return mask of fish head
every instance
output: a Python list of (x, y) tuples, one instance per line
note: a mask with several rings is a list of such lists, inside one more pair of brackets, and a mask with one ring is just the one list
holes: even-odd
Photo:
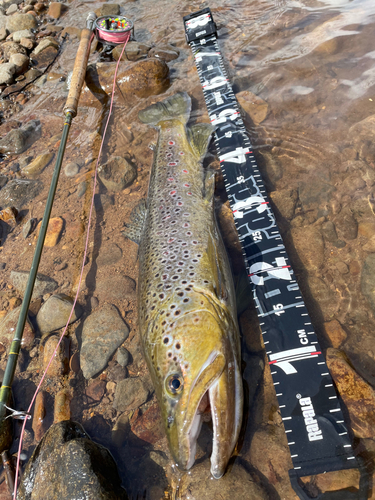
[[(242, 394), (241, 377), (239, 371), (235, 374), (233, 368), (237, 359), (230, 342), (227, 330), (230, 325), (217, 316), (214, 310), (200, 310), (187, 313), (172, 323), (171, 328), (154, 348), (154, 374), (158, 379), (156, 386), (163, 421), (171, 452), (176, 463), (181, 469), (186, 470), (191, 468), (195, 460), (197, 440), (202, 424), (202, 414), (210, 402), (214, 433), (213, 442), (213, 453), (211, 459), (211, 471), (214, 477), (222, 477), (237, 439), (242, 415)], [(240, 401), (235, 401), (236, 395), (240, 397)]]

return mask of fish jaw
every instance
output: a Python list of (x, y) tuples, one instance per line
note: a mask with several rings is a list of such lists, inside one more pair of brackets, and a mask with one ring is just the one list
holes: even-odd
[[(170, 349), (173, 342), (180, 344), (178, 360), (157, 371), (156, 364), (160, 369), (169, 353), (162, 343), (154, 347), (154, 363), (151, 370), (155, 385), (170, 450), (175, 461), (181, 469), (188, 470), (194, 465), (197, 440), (201, 427), (204, 408), (200, 407), (203, 398), (207, 395), (212, 398), (211, 411), (218, 424), (214, 424), (214, 429), (212, 466), (213, 476), (218, 477), (223, 473), (238, 438), (242, 414), (242, 380), (238, 366), (239, 360), (239, 350), (233, 349), (228, 332), (229, 325), (236, 327), (231, 321), (227, 322), (217, 316), (213, 307), (210, 311), (202, 310), (186, 314), (174, 323), (174, 340), (169, 343)], [(183, 390), (174, 396), (168, 389), (168, 383), (174, 375), (183, 379)], [(200, 321), (196, 323), (198, 316)]]

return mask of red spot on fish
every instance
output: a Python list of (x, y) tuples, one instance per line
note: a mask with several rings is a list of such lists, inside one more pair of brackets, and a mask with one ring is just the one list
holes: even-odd
[(173, 156), (173, 154), (172, 153), (168, 153), (165, 155), (169, 158)]
[(168, 166), (176, 166), (177, 164), (177, 162), (170, 162), (169, 161)]
[(167, 180), (170, 182), (174, 181), (174, 178), (173, 177), (169, 177)]
[(173, 145), (176, 143), (173, 141), (169, 141), (168, 143), (169, 145)]
[(188, 187), (187, 188), (191, 186), (187, 183), (186, 184), (185, 182), (184, 187)]
[(170, 195), (175, 195), (176, 193), (176, 191), (174, 190), (170, 192)]
[(188, 226), (189, 228), (189, 223), (185, 222), (187, 223), (184, 223), (183, 227), (187, 228)]
[(159, 210), (162, 210), (163, 208), (163, 206), (161, 206), (160, 205)]
[(175, 239), (176, 238), (170, 238), (168, 241), (168, 243), (172, 243)]
[(199, 242), (196, 241), (194, 240), (191, 242), (195, 245)]
[(188, 170), (185, 169), (181, 171), (184, 173), (188, 173)]
[(179, 153), (180, 155), (184, 155), (184, 152), (180, 151)]
[(187, 192), (187, 195), (192, 195), (192, 192)]
[(183, 202), (178, 202), (177, 205), (179, 206), (183, 206)]

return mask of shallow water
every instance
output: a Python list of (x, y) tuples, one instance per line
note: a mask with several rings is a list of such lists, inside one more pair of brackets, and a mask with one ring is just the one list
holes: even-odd
[[(373, 40), (375, 4), (372, 0), (292, 1), (285, 0), (189, 2), (140, 0), (121, 4), (121, 13), (134, 20), (136, 41), (159, 45), (169, 43), (179, 48), (180, 56), (170, 63), (170, 86), (157, 100), (184, 89), (193, 97), (193, 120), (209, 121), (191, 51), (185, 41), (181, 16), (209, 6), (219, 29), (219, 43), (235, 93), (250, 91), (266, 102), (267, 116), (257, 125), (247, 116), (246, 121), (292, 263), (323, 349), (334, 347), (345, 354), (346, 365), (353, 368), (354, 384), (363, 384), (356, 395), (348, 374), (337, 369), (335, 381), (342, 391), (347, 415), (354, 431), (354, 450), (363, 456), (371, 472), (375, 449), (373, 423), (375, 374), (374, 305), (364, 282), (375, 276), (375, 270), (366, 259), (375, 251), (375, 221), (374, 217), (375, 151), (372, 147), (375, 132), (352, 126), (375, 114), (375, 72)], [(85, 393), (89, 380), (71, 370), (61, 379), (48, 378), (45, 388), (53, 397), (62, 386), (71, 390), (71, 418), (82, 423), (93, 439), (108, 447), (114, 456), (130, 498), (169, 499), (253, 498), (296, 499), (289, 482), (290, 456), (254, 309), (251, 305), (240, 317), (246, 401), (246, 413), (240, 443), (226, 477), (216, 482), (209, 479), (209, 458), (211, 451), (211, 424), (205, 424), (198, 442), (197, 462), (189, 474), (180, 474), (171, 464), (154, 394), (139, 409), (120, 412), (113, 409), (114, 389), (107, 382), (118, 382), (115, 358), (99, 377), (107, 383), (105, 395), (95, 403)], [(100, 182), (91, 232), (89, 261), (85, 268), (85, 282), (79, 299), (87, 315), (107, 302), (115, 305), (131, 331), (124, 345), (133, 357), (126, 374), (140, 378), (151, 391), (152, 386), (140, 349), (137, 327), (137, 305), (134, 293), (125, 299), (109, 295), (107, 287), (96, 284), (123, 274), (137, 280), (137, 247), (120, 233), (138, 201), (145, 197), (153, 155), (150, 145), (156, 141), (156, 132), (139, 122), (137, 113), (156, 97), (124, 99), (117, 95), (102, 158), (129, 155), (136, 161), (138, 177), (131, 187), (117, 193), (108, 193)], [(62, 216), (65, 230), (59, 243), (43, 252), (39, 271), (57, 280), (60, 292), (75, 294), (84, 245), (81, 223), (86, 224), (92, 192), (92, 172), (108, 110), (94, 98), (85, 100), (73, 122), (64, 163), (80, 160), (84, 165), (77, 176), (69, 179), (62, 172), (52, 216)], [(35, 157), (46, 150), (56, 152), (63, 120), (62, 110), (67, 94), (66, 83), (53, 76), (29, 88), (30, 98), (12, 118), (24, 122), (38, 117), (42, 124), (42, 137), (20, 156), (4, 158), (0, 172), (8, 174), (13, 164), (26, 156)], [(2, 310), (9, 308), (10, 270), (28, 270), (32, 261), (34, 236), (24, 241), (19, 225), (2, 240), (0, 260), (7, 264), (1, 275)], [(14, 394), (16, 408), (27, 407), (37, 380), (46, 337), (38, 340), (35, 356), (26, 360), (24, 372), (18, 371)], [(346, 488), (345, 499), (358, 487), (358, 475), (348, 472), (310, 481), (310, 494)], [(102, 3), (73, 1), (57, 25), (83, 27), (88, 11), (101, 7)], [(41, 218), (53, 167), (51, 163), (38, 177), (45, 184), (41, 193), (25, 206), (24, 219)], [(78, 39), (69, 39), (49, 72), (66, 78), (73, 67)], [(225, 223), (224, 234), (235, 275), (241, 271), (241, 254)], [(70, 354), (80, 350), (82, 320), (69, 327)], [(122, 249), (122, 258), (113, 264), (100, 264), (99, 257), (111, 252), (111, 243)], [(30, 455), (35, 444), (31, 439), (25, 451)], [(62, 262), (69, 264), (62, 271), (55, 268)], [(91, 54), (90, 62), (98, 61), (98, 53)], [(3, 353), (0, 366), (4, 369), (6, 357)], [(217, 193), (224, 202), (224, 193), (219, 188)]]

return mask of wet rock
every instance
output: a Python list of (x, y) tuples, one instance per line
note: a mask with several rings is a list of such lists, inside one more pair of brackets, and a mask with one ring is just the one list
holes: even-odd
[(240, 105), (243, 109), (250, 117), (254, 124), (254, 125), (258, 125), (267, 118), (268, 110), (268, 106), (267, 102), (262, 99), (249, 91), (242, 91), (235, 95)]
[[(211, 500), (216, 498), (222, 500), (245, 499), (267, 500), (270, 496), (258, 485), (249, 472), (247, 472), (239, 463), (234, 463), (229, 473), (225, 474), (220, 480), (214, 480), (211, 475), (210, 470), (210, 464), (207, 460), (202, 463), (196, 463), (191, 470), (183, 475), (179, 484), (179, 498), (182, 500)], [(293, 500), (297, 497), (288, 497), (288, 500)]]
[(31, 58), (35, 67), (34, 69), (38, 69), (42, 73), (46, 71), (49, 66), (53, 63), (56, 58), (58, 54), (58, 50), (55, 46), (51, 45), (42, 50), (37, 54), (31, 52), (30, 57)]
[(325, 321), (328, 321), (332, 319), (338, 308), (338, 299), (336, 296), (325, 283), (323, 280), (315, 276), (308, 276), (308, 285), (313, 298), (316, 302), (318, 306), (318, 311), (322, 313)]
[(292, 468), (292, 464), (285, 434), (283, 427), (272, 425), (267, 425), (256, 431), (251, 441), (250, 447), (247, 456), (249, 461), (268, 481), (277, 491), (281, 498), (292, 500), (297, 500), (298, 498), (291, 486), (288, 473), (288, 470)]
[(17, 223), (16, 219), (18, 215), (18, 210), (13, 207), (7, 207), (0, 211), (0, 220), (1, 220), (14, 227)]
[[(123, 60), (137, 61), (141, 59), (146, 57), (151, 47), (150, 45), (143, 43), (134, 41), (130, 41), (127, 45), (123, 54), (122, 59)], [(122, 51), (123, 45), (117, 45), (114, 49), (112, 53), (113, 58), (117, 61), (120, 56)]]
[(164, 438), (164, 430), (162, 425), (160, 408), (157, 401), (143, 412), (139, 410), (135, 412), (130, 420), (131, 430), (140, 439), (151, 444), (154, 444)]
[[(30, 145), (40, 138), (41, 134), (41, 128), (39, 120), (32, 120), (27, 123), (21, 128), (11, 130), (5, 137), (0, 140), (0, 153), (5, 154), (20, 154), (24, 152)], [(0, 65), (0, 69), (7, 64), (7, 63)]]
[(62, 389), (56, 394), (54, 404), (54, 423), (56, 423), (65, 421), (70, 420), (70, 414), (71, 416), (70, 408), (70, 404), (71, 398), (70, 394), (66, 389)]
[(136, 177), (136, 169), (133, 163), (122, 157), (117, 156), (112, 158), (106, 163), (99, 166), (98, 171), (99, 177), (108, 190), (117, 192), (123, 190), (133, 182)]
[(318, 228), (313, 226), (308, 226), (306, 227), (296, 227), (291, 229), (290, 234), (296, 252), (302, 264), (306, 268), (308, 272), (315, 272), (320, 269), (324, 261), (324, 244), (322, 236)]
[(36, 55), (40, 54), (41, 52), (50, 47), (52, 47), (56, 49), (58, 49), (59, 45), (57, 41), (54, 38), (50, 37), (46, 37), (48, 38), (43, 38), (41, 42), (39, 42), (39, 43), (34, 50), (33, 54)]
[(80, 363), (79, 354), (80, 353), (76, 352), (71, 356), (69, 364), (70, 368), (74, 373), (78, 373), (80, 370)]
[(48, 369), (48, 377), (56, 378), (60, 377), (66, 373), (68, 369), (68, 363), (66, 343), (65, 337), (60, 344), (55, 355), (53, 354), (58, 344), (59, 340), (59, 336), (55, 335), (48, 338), (44, 346), (43, 357), (43, 369), (45, 370), (51, 358), (53, 359)]
[(80, 166), (78, 163), (74, 162), (69, 162), (64, 168), (64, 172), (67, 177), (72, 177), (76, 176), (79, 172), (80, 168)]
[(335, 227), (340, 237), (345, 240), (352, 240), (357, 237), (358, 229), (358, 225), (353, 215), (351, 208), (347, 206), (343, 207), (339, 214), (334, 218)]
[(70, 421), (65, 421), (53, 425), (45, 435), (28, 462), (24, 472), (18, 495), (18, 500), (39, 500), (46, 497), (50, 500), (60, 500), (64, 498), (88, 498), (98, 500), (128, 500), (126, 493), (121, 487), (121, 481), (114, 460), (108, 450), (102, 446), (93, 442), (80, 424)]
[(263, 171), (265, 181), (269, 189), (272, 190), (274, 189), (275, 183), (283, 177), (283, 168), (281, 163), (276, 155), (268, 152), (264, 152), (260, 154), (261, 158), (260, 159), (263, 166), (262, 173)]
[(6, 97), (8, 95), (12, 93), (19, 92), (25, 88), (28, 84), (32, 82), (41, 75), (41, 73), (38, 69), (34, 68), (30, 68), (23, 76), (26, 77), (21, 80), (23, 81), (17, 81), (15, 84), (11, 85), (4, 90), (1, 95), (2, 97)]
[(9, 33), (26, 29), (35, 29), (37, 26), (37, 21), (33, 15), (26, 13), (28, 14), (15, 14), (7, 18), (6, 27)]
[[(32, 295), (32, 299), (36, 299), (48, 293), (52, 293), (58, 286), (57, 282), (53, 279), (45, 275), (38, 273), (36, 279)], [(11, 271), (10, 275), (10, 279), (15, 288), (23, 295), (25, 291), (29, 275), (29, 271)]]
[[(39, 330), (42, 334), (55, 331), (65, 326), (67, 322), (72, 309), (73, 303), (74, 302), (72, 298), (64, 294), (55, 294), (50, 297), (41, 307), (37, 315), (36, 320)], [(81, 306), (77, 303), (69, 323), (70, 324), (74, 322), (81, 317), (83, 310)]]
[(23, 73), (28, 69), (29, 63), (29, 58), (27, 55), (21, 54), (14, 54), (10, 56), (10, 58), (9, 62), (15, 65), (16, 68), (15, 75), (19, 75)]
[[(114, 382), (115, 383), (117, 383), (126, 378), (127, 378), (128, 374), (126, 369), (118, 364), (119, 363), (116, 363), (110, 367), (107, 371), (107, 379)], [(113, 364), (113, 361), (109, 362)]]
[(112, 444), (118, 448), (122, 447), (125, 443), (129, 434), (130, 428), (129, 417), (126, 413), (122, 413), (117, 420), (113, 427), (112, 434), (111, 438)]
[(116, 275), (110, 278), (106, 277), (99, 278), (96, 284), (96, 288), (95, 290), (98, 295), (104, 299), (109, 300), (121, 300), (121, 299), (134, 297), (135, 293), (136, 287), (135, 281), (131, 278), (127, 276)]
[(374, 438), (375, 434), (375, 392), (354, 370), (349, 364), (344, 354), (336, 349), (328, 348), (326, 355), (326, 362), (337, 387), (342, 400), (347, 409), (349, 414), (350, 424), (355, 436), (361, 438)]
[(46, 424), (45, 418), (46, 414), (46, 395), (47, 397), (46, 391), (40, 390), (36, 397), (33, 415), (32, 424), (32, 428), (34, 432), (34, 437), (37, 442), (41, 440), (47, 429)]
[(126, 378), (126, 379), (119, 381), (116, 387), (115, 397), (114, 399), (113, 406), (117, 411), (122, 412), (128, 410), (134, 410), (140, 406), (147, 401), (149, 395), (149, 391), (145, 387), (140, 378)]
[(0, 174), (0, 189), (4, 187), (7, 183), (8, 181), (8, 177), (5, 175)]
[(365, 260), (362, 268), (361, 277), (361, 291), (368, 301), (374, 313), (375, 313), (375, 252), (367, 256)]
[[(353, 489), (358, 489), (360, 477), (360, 471), (357, 469), (348, 469), (346, 470), (328, 472), (314, 476), (307, 476), (302, 479), (303, 483), (306, 485), (306, 489), (311, 498), (316, 497), (317, 489), (319, 493), (322, 493), (331, 491), (334, 492), (339, 492), (342, 499), (344, 499), (348, 493), (348, 499), (351, 491), (356, 491)], [(353, 499), (359, 494), (354, 493)]]
[(131, 361), (131, 356), (129, 352), (126, 348), (122, 347), (121, 346), (118, 350), (116, 357), (118, 364), (122, 367), (126, 367)]
[(82, 29), (81, 29), (77, 27), (65, 27), (63, 31), (62, 32), (62, 38), (66, 34), (73, 38), (77, 38), (80, 39), (81, 35)]
[[(154, 58), (148, 58), (131, 64), (119, 69), (118, 78), (118, 86), (124, 99), (128, 99), (133, 95), (141, 98), (159, 94), (163, 92), (168, 88), (170, 83), (168, 77), (169, 70), (167, 65), (164, 61)], [(113, 78), (115, 69), (115, 63), (98, 63), (94, 66), (89, 66), (87, 71), (86, 80), (87, 87), (83, 89), (82, 96), (84, 104), (86, 95), (90, 100), (91, 91), (100, 102), (108, 97), (112, 91)]]
[(106, 388), (106, 382), (103, 380), (97, 379), (90, 383), (89, 385), (86, 389), (85, 393), (88, 398), (88, 403), (97, 402), (101, 400), (105, 392)]
[(121, 260), (122, 256), (122, 250), (115, 244), (109, 244), (101, 247), (98, 257), (96, 261), (98, 266), (108, 265), (112, 265)]
[(26, 50), (17, 43), (13, 41), (8, 41), (4, 43), (3, 43), (1, 47), (4, 59), (9, 62), (11, 56), (17, 54), (26, 54)]
[(371, 115), (351, 127), (349, 130), (348, 136), (351, 142), (354, 149), (358, 154), (360, 159), (365, 160), (372, 163), (375, 159), (375, 115)]
[(17, 4), (11, 4), (7, 10), (6, 13), (6, 15), (11, 15), (17, 12), (18, 11), (18, 7)]
[[(20, 313), (21, 307), (17, 307), (7, 313), (5, 317), (1, 320), (0, 325), (0, 343), (7, 349), (9, 348), (14, 337), (15, 332), (17, 325)], [(21, 343), (21, 347), (29, 350), (34, 347), (35, 334), (34, 329), (28, 315), (27, 317)]]
[(323, 236), (326, 240), (330, 242), (334, 242), (338, 239), (336, 231), (335, 226), (332, 221), (328, 221), (322, 224), (322, 232)]
[(329, 340), (333, 348), (338, 348), (347, 340), (347, 335), (345, 331), (337, 320), (333, 320), (323, 324), (323, 326), (326, 336)]
[(298, 196), (296, 191), (292, 189), (284, 189), (276, 191), (270, 193), (270, 197), (272, 201), (275, 205), (278, 211), (280, 212), (281, 216), (289, 220), (293, 218), (296, 204)]
[[(7, 62), (9, 63), (4, 63), (0, 65), (0, 85), (7, 84), (7, 85), (13, 82), (13, 77), (16, 71), (16, 67), (14, 64)], [(1, 148), (1, 139), (0, 141), (0, 150)]]
[(175, 47), (171, 45), (167, 44), (166, 45), (162, 45), (152, 48), (148, 53), (148, 57), (153, 57), (164, 60), (164, 61), (168, 62), (178, 58), (180, 51)]
[(24, 224), (22, 231), (22, 235), (25, 240), (33, 231), (36, 226), (37, 219), (31, 218)]
[(61, 16), (64, 10), (64, 6), (62, 3), (58, 2), (51, 2), (47, 13), (48, 16), (53, 18), (54, 19), (59, 19)]
[(95, 13), (98, 17), (103, 16), (116, 16), (120, 14), (120, 5), (118, 4), (104, 3), (100, 8), (96, 9)]
[(40, 155), (34, 160), (22, 169), (21, 171), (23, 174), (31, 177), (37, 175), (42, 172), (47, 165), (51, 162), (54, 156), (54, 153), (45, 153)]
[[(55, 217), (50, 219), (48, 225), (45, 239), (44, 244), (45, 247), (55, 247), (58, 242), (60, 238), (64, 225), (64, 220), (60, 217)], [(36, 232), (36, 238), (38, 237), (41, 226), (42, 221), (40, 221), (37, 227)]]
[(81, 367), (85, 378), (88, 379), (96, 375), (102, 371), (115, 351), (128, 337), (129, 333), (129, 329), (120, 316), (116, 308), (111, 305), (105, 305), (100, 309), (93, 312), (84, 322), (82, 333), (82, 344), (80, 354)]
[(35, 37), (34, 33), (30, 30), (28, 29), (23, 30), (15, 31), (13, 34), (13, 42), (15, 42), (19, 43), (23, 38), (28, 39), (34, 40), (36, 38)]

